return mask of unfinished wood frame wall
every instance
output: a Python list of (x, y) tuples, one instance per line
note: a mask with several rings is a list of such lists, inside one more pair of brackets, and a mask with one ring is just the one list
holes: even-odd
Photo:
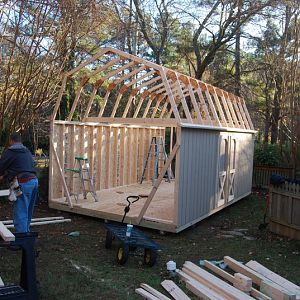
[[(170, 156), (165, 164), (161, 166), (161, 171), (159, 177), (152, 188), (134, 224), (140, 224), (148, 207), (153, 199), (167, 169), (175, 158), (175, 182), (174, 205), (176, 211), (172, 225), (177, 225), (179, 197), (178, 198), (181, 148), (181, 128), (186, 125), (209, 130), (245, 132), (253, 132), (253, 125), (243, 99), (221, 89), (140, 58), (112, 48), (104, 48), (97, 54), (64, 75), (61, 87), (51, 120), (50, 186), (49, 199), (59, 199), (66, 197), (70, 208), (74, 208), (69, 192), (79, 184), (65, 173), (65, 168), (72, 168), (76, 155), (88, 157), (95, 179), (96, 191), (138, 183), (140, 178), (152, 136), (165, 136), (166, 128), (171, 127), (171, 135), (176, 135), (176, 142), (171, 139), (170, 148)], [(68, 82), (73, 79), (77, 82), (72, 104), (67, 116), (62, 116), (60, 109), (65, 98)], [(154, 162), (152, 157), (144, 179), (149, 180), (153, 173)]]
[[(65, 192), (61, 173), (59, 169), (73, 168), (76, 156), (83, 156), (88, 158), (90, 166), (94, 176), (96, 190), (100, 190), (120, 186), (132, 184), (139, 182), (151, 141), (151, 137), (156, 136), (161, 136), (165, 139), (165, 128), (152, 126), (150, 127), (123, 125), (116, 125), (96, 124), (55, 121), (53, 129), (53, 150), (51, 159), (55, 162), (51, 170), (51, 199), (60, 198), (65, 197)], [(70, 172), (65, 172), (66, 178), (65, 179), (69, 192), (75, 191), (78, 184), (78, 179), (73, 179)], [(145, 181), (150, 180), (154, 169), (154, 157), (152, 154), (145, 175)], [(52, 157), (57, 153), (60, 168)], [(160, 168), (164, 162), (160, 160)]]

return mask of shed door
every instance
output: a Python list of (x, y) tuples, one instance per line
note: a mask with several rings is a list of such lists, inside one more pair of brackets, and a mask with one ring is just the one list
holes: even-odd
[(216, 207), (219, 207), (233, 200), (234, 200), (235, 186), (235, 178), (236, 156), (236, 140), (227, 134), (221, 134), (220, 139), (220, 145), (218, 169), (217, 196)]
[(227, 179), (228, 159), (228, 152), (229, 138), (230, 137), (221, 135), (220, 138), (220, 150), (219, 155), (218, 172), (218, 176), (217, 203), (217, 207), (224, 205), (226, 200), (226, 185)]

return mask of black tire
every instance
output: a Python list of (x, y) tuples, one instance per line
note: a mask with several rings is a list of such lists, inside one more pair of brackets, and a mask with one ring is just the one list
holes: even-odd
[(152, 249), (145, 249), (144, 254), (144, 264), (150, 267), (153, 267), (151, 266), (155, 265), (157, 258), (157, 251)]
[(111, 232), (107, 230), (105, 243), (105, 247), (106, 249), (110, 249), (112, 246), (112, 242), (114, 238), (112, 233)]
[(117, 254), (116, 259), (117, 257), (117, 263), (121, 265), (123, 265), (127, 262), (129, 255), (129, 247), (125, 245), (122, 245), (118, 247)]

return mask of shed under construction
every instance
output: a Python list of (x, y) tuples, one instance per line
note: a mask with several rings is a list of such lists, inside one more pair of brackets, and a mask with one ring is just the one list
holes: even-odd
[[(97, 54), (71, 71), (65, 74), (51, 122), (51, 143), (49, 205), (53, 208), (110, 220), (121, 222), (127, 202), (126, 197), (132, 195), (145, 195), (140, 200), (132, 204), (130, 211), (125, 218), (125, 222), (171, 232), (178, 232), (248, 195), (251, 191), (254, 129), (243, 99), (203, 82), (132, 55), (112, 48), (104, 48)], [(82, 194), (76, 197), (74, 191), (80, 184), (79, 179), (65, 170), (73, 167), (77, 156), (87, 158), (93, 179), (96, 196), (89, 192), (85, 200)], [(163, 146), (168, 154), (167, 159), (161, 150), (154, 154), (156, 146), (150, 147), (154, 137), (163, 141)], [(65, 97), (71, 98), (73, 102), (70, 108), (65, 107)], [(166, 173), (174, 175), (171, 180), (167, 180)], [(66, 110), (66, 118), (61, 117)]]

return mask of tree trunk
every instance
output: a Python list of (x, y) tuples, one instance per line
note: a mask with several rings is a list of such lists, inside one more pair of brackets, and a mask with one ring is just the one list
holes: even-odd
[(235, 46), (235, 63), (234, 61), (235, 67), (235, 93), (237, 96), (241, 96), (241, 64), (240, 45), (241, 34), (240, 21), (240, 15), (242, 3), (242, 0), (238, 0), (238, 4), (237, 23), (238, 29), (236, 33)]

